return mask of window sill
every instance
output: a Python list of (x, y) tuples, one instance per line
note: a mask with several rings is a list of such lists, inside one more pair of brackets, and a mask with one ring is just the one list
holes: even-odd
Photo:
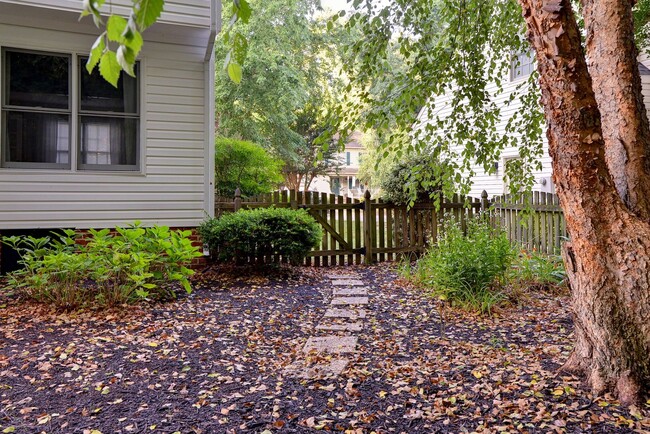
[(72, 176), (88, 176), (99, 175), (104, 176), (108, 175), (112, 176), (143, 177), (147, 174), (141, 170), (134, 171), (116, 170), (82, 170), (58, 169), (20, 168), (0, 167), (0, 174), (9, 173), (13, 174), (40, 175)]

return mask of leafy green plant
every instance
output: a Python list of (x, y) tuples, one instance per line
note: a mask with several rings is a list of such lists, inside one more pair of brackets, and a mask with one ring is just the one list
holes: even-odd
[(490, 313), (493, 307), (505, 299), (501, 289), (516, 252), (503, 232), (491, 228), (488, 223), (476, 220), (468, 222), (466, 233), (456, 224), (449, 224), (438, 238), (437, 243), (415, 264), (415, 269), (410, 271), (411, 279), (431, 289), (435, 295), (454, 304), (480, 311), (482, 313)]
[(143, 228), (136, 222), (133, 226), (126, 228), (117, 227), (114, 233), (108, 229), (90, 230), (84, 243), (78, 242), (76, 232), (72, 230), (42, 238), (26, 237), (6, 237), (2, 241), (17, 251), (23, 268), (9, 275), (9, 284), (31, 299), (52, 304), (59, 308), (72, 309), (96, 303), (102, 306), (112, 306), (147, 299), (168, 299), (174, 297), (173, 283), (179, 283), (189, 294), (191, 287), (188, 279), (194, 272), (188, 267), (192, 259), (202, 255), (190, 240), (191, 231), (173, 231), (166, 227)]
[(564, 286), (567, 277), (562, 258), (557, 255), (547, 255), (534, 251), (526, 251), (522, 249), (514, 263), (508, 274), (508, 281), (512, 291), (516, 293), (533, 288), (548, 289), (554, 290)]
[(275, 260), (279, 256), (287, 258), (293, 263), (299, 263), (313, 247), (317, 246), (322, 237), (322, 230), (319, 224), (304, 210), (297, 210), (278, 208), (264, 208), (266, 209), (243, 210), (205, 221), (199, 228), (199, 233), (211, 250), (221, 260), (242, 263), (254, 260), (260, 262), (265, 257), (271, 257)]

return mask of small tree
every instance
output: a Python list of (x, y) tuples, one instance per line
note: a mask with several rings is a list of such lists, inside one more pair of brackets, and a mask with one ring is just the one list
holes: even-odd
[(234, 196), (236, 188), (240, 188), (242, 196), (252, 196), (273, 191), (282, 183), (283, 179), (281, 172), (282, 161), (274, 157), (262, 147), (252, 142), (236, 140), (227, 138), (218, 138), (216, 142), (215, 163), (215, 190), (219, 196), (230, 197)]

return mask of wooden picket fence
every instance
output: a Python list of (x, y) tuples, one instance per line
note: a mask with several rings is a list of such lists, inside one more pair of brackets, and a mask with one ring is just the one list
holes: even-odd
[[(332, 194), (314, 192), (280, 191), (243, 200), (239, 194), (234, 199), (218, 198), (215, 202), (215, 216), (246, 209), (273, 207), (282, 208), (305, 209), (323, 228), (323, 237), (319, 245), (308, 254), (304, 264), (315, 266), (328, 266), (392, 261), (404, 255), (415, 257), (425, 251), (429, 244), (436, 240), (447, 224), (454, 222), (465, 228), (468, 221), (483, 213), (492, 222), (505, 228), (511, 240), (522, 242), (525, 247), (551, 253), (559, 249), (559, 237), (566, 234), (562, 231), (563, 220), (553, 200), (544, 195), (544, 204), (537, 205), (536, 218), (531, 217), (534, 224), (523, 227), (519, 219), (527, 208), (523, 198), (511, 205), (507, 201), (511, 199), (506, 197), (489, 201), (485, 192), (481, 199), (455, 195), (451, 198), (442, 198), (438, 208), (434, 202), (418, 203), (410, 208), (385, 202), (380, 199), (372, 199), (368, 190), (363, 200)], [(555, 224), (555, 217), (560, 217), (561, 224)], [(556, 228), (560, 231), (557, 238), (555, 232)], [(282, 258), (268, 258), (276, 261)]]
[(562, 242), (568, 238), (565, 219), (557, 195), (543, 192), (533, 192), (532, 195), (521, 195), (515, 196), (507, 195), (494, 197), (490, 201), (490, 211), (493, 225), (502, 227), (506, 232), (510, 240), (521, 244), (523, 248), (549, 254), (559, 254)]

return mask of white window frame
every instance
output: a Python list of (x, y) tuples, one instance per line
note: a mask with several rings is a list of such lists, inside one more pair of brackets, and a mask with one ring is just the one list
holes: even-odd
[[(70, 51), (42, 50), (22, 47), (13, 45), (7, 46), (0, 45), (0, 108), (1, 112), (0, 121), (0, 170), (15, 169), (43, 170), (50, 169), (66, 170), (79, 173), (117, 173), (144, 175), (145, 142), (145, 103), (144, 92), (145, 84), (143, 79), (145, 70), (144, 59), (138, 60), (138, 69), (137, 82), (135, 91), (137, 100), (137, 115), (125, 115), (121, 113), (116, 116), (110, 112), (98, 112), (98, 116), (126, 118), (137, 118), (136, 145), (136, 165), (90, 164), (81, 164), (81, 124), (80, 119), (82, 115), (94, 116), (93, 112), (80, 111), (81, 87), (81, 81), (79, 77), (80, 66), (87, 54)], [(69, 132), (70, 144), (67, 164), (49, 163), (19, 163), (6, 161), (6, 135), (8, 131), (7, 118), (4, 112), (13, 110), (13, 106), (5, 106), (4, 99), (8, 93), (8, 82), (5, 72), (5, 51), (31, 53), (55, 56), (66, 56), (70, 58), (69, 69)]]
[(536, 62), (534, 54), (530, 49), (528, 51), (516, 53), (512, 53), (510, 68), (510, 81), (516, 81), (527, 77), (536, 69)]

